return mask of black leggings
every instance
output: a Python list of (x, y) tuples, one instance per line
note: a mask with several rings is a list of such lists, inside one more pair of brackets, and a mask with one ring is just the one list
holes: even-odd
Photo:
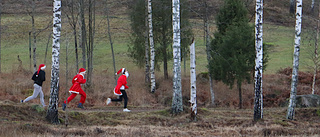
[(111, 101), (117, 101), (115, 102), (122, 101), (122, 98), (124, 98), (124, 108), (128, 108), (127, 107), (128, 98), (126, 93), (125, 90), (120, 90), (122, 94), (122, 95), (118, 97), (120, 98), (115, 99), (111, 99)]

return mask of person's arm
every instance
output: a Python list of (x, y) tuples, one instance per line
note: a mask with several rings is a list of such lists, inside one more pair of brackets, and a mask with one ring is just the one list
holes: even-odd
[(43, 70), (42, 81), (45, 81), (46, 80), (45, 76), (45, 72)]
[(31, 79), (35, 81), (36, 79), (36, 72), (35, 72), (32, 77)]
[(86, 78), (85, 80), (82, 75), (80, 75), (77, 80), (80, 84), (84, 84), (86, 82)]

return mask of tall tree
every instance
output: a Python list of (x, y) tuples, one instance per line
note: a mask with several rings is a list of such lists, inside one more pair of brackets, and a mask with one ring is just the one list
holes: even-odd
[(2, 8), (2, 3), (0, 3), (0, 74), (2, 72), (1, 67), (1, 39), (2, 27), (1, 22)]
[(254, 115), (254, 120), (258, 120), (263, 118), (263, 96), (262, 83), (263, 63), (263, 31), (262, 27), (263, 19), (263, 0), (256, 0), (256, 6), (255, 25), (255, 45), (256, 49), (255, 68), (255, 88)]
[(239, 108), (242, 108), (242, 95), (241, 86), (244, 81), (250, 82), (252, 75), (250, 73), (254, 67), (254, 59), (255, 55), (254, 42), (254, 32), (253, 27), (248, 24), (247, 10), (245, 9), (244, 5), (241, 1), (237, 0), (226, 0), (222, 8), (220, 9), (216, 20), (218, 32), (214, 34), (215, 36), (211, 43), (211, 60), (208, 67), (215, 80), (219, 80), (226, 84), (231, 88), (233, 87), (235, 80), (239, 93)]
[(298, 80), (299, 61), (300, 49), (301, 33), (302, 15), (302, 0), (297, 0), (296, 7), (296, 16), (295, 35), (295, 39), (293, 59), (292, 79), (291, 86), (290, 97), (287, 113), (286, 119), (293, 120), (294, 118), (296, 102), (296, 96)]
[(320, 1), (319, 3), (318, 18), (317, 22), (316, 33), (315, 42), (314, 51), (314, 55), (312, 61), (313, 59), (314, 67), (314, 72), (312, 84), (312, 94), (316, 93), (315, 92), (315, 86), (317, 73), (319, 65), (318, 49), (319, 36), (320, 24)]
[(289, 13), (294, 14), (295, 10), (294, 6), (295, 8), (295, 0), (290, 0), (290, 4)]
[(87, 47), (87, 59), (88, 65), (87, 80), (86, 84), (91, 90), (92, 81), (93, 63), (93, 51), (94, 43), (95, 25), (95, 0), (89, 0), (89, 19), (88, 23), (89, 27), (89, 33), (88, 31), (89, 36), (88, 40), (89, 39)]
[[(155, 70), (155, 51), (153, 35), (152, 13), (152, 0), (148, 0), (148, 8), (147, 6), (148, 12), (148, 26), (149, 34), (148, 32), (150, 47), (150, 72), (151, 88), (151, 92), (155, 92), (156, 88)], [(146, 55), (147, 58), (147, 53)], [(145, 51), (147, 52), (147, 50)]]
[[(165, 78), (168, 78), (168, 61), (173, 58), (171, 52), (173, 51), (169, 45), (172, 43), (172, 27), (170, 27), (172, 23), (172, 11), (168, 8), (172, 6), (170, 1), (164, 0), (153, 0), (151, 5), (157, 5), (152, 7), (152, 12), (153, 34), (155, 50), (155, 69), (159, 69), (160, 63), (161, 61), (163, 64), (163, 74)], [(131, 26), (134, 33), (132, 35), (132, 46), (129, 46), (130, 55), (138, 66), (141, 67), (145, 64), (145, 47), (143, 46), (145, 41), (145, 29), (147, 29), (145, 25), (145, 18), (144, 14), (145, 10), (143, 4), (144, 0), (135, 0), (130, 9), (134, 12), (130, 12)], [(186, 53), (189, 44), (192, 38), (192, 33), (190, 25), (188, 19), (188, 13), (187, 6), (183, 6), (180, 8), (185, 8), (181, 14), (181, 39), (186, 39), (181, 42), (181, 48), (186, 48)]]
[(190, 95), (191, 111), (191, 120), (192, 118), (195, 122), (196, 121), (197, 111), (197, 107), (196, 92), (197, 94), (196, 87), (196, 66), (195, 49), (195, 42), (194, 40), (190, 46)]
[(87, 43), (86, 38), (86, 32), (85, 17), (84, 15), (86, 14), (84, 13), (85, 9), (84, 0), (80, 0), (79, 2), (80, 10), (80, 14), (81, 30), (81, 39), (80, 46), (82, 49), (82, 56), (83, 68), (86, 68), (86, 44), (87, 46), (86, 41)]
[(181, 76), (181, 51), (180, 47), (181, 42), (180, 35), (180, 1), (178, 0), (172, 0), (172, 17), (173, 37), (173, 46), (172, 44), (173, 52), (173, 91), (172, 108), (172, 112), (173, 114), (177, 114), (183, 111), (182, 97)]
[(59, 70), (60, 72), (59, 65), (60, 46), (61, 22), (61, 0), (54, 0), (53, 3), (53, 34), (52, 53), (52, 58), (51, 77), (51, 83), (50, 94), (49, 105), (47, 110), (47, 114), (46, 116), (47, 120), (54, 124), (58, 124), (59, 123), (58, 112), (59, 89)]
[[(151, 82), (150, 77), (150, 53), (149, 38), (149, 31), (147, 28), (145, 31), (145, 84), (147, 85)], [(145, 26), (148, 26), (149, 25), (148, 20), (148, 1), (150, 0), (146, 0), (145, 5), (146, 6), (145, 13)]]
[[(208, 65), (211, 59), (210, 50), (210, 37), (209, 32), (210, 34), (209, 29), (209, 18), (208, 5), (206, 0), (203, 1), (204, 9), (204, 15), (203, 19), (204, 23), (204, 36), (206, 49), (207, 59)], [(209, 80), (211, 100), (211, 104), (212, 106), (216, 103), (213, 102), (215, 102), (215, 98), (213, 86), (213, 78), (211, 73), (209, 71)]]
[[(109, 10), (107, 0), (105, 0), (106, 2), (106, 6), (104, 7), (106, 7), (107, 23), (107, 28), (109, 40), (111, 47), (112, 56), (113, 62), (114, 73), (115, 75), (117, 70), (116, 69), (115, 63), (115, 59), (113, 47), (112, 34), (111, 36), (110, 25), (109, 14)], [(115, 83), (116, 86), (117, 83), (117, 79), (116, 75), (115, 76), (114, 74)]]
[(78, 10), (76, 5), (78, 5), (78, 3), (75, 3), (74, 0), (68, 0), (66, 6), (67, 6), (66, 10), (69, 12), (66, 12), (66, 15), (68, 19), (69, 24), (72, 28), (74, 39), (75, 55), (76, 59), (75, 64), (76, 62), (76, 70), (79, 70), (79, 64), (78, 49), (78, 45), (77, 30), (78, 18), (79, 12), (74, 12)]

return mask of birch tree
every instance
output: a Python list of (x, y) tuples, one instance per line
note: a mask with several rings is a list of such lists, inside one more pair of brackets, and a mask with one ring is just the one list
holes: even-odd
[(180, 42), (180, 1), (178, 0), (172, 0), (172, 16), (173, 36), (173, 92), (172, 109), (172, 113), (175, 114), (179, 113), (183, 111), (182, 97), (181, 82), (181, 61)]
[(263, 95), (262, 86), (263, 60), (263, 31), (262, 27), (263, 19), (263, 0), (256, 0), (256, 6), (255, 25), (255, 46), (256, 50), (255, 67), (255, 90), (254, 109), (254, 120), (262, 119), (263, 117)]
[[(151, 82), (150, 77), (150, 54), (149, 56), (150, 52), (149, 39), (149, 29), (145, 29), (145, 44), (144, 42), (145, 46), (145, 84), (147, 85)], [(145, 24), (146, 28), (148, 28), (147, 26), (149, 25), (148, 20), (148, 1), (150, 0), (145, 0), (145, 7), (146, 5), (145, 12)]]
[(296, 102), (296, 96), (298, 79), (299, 61), (300, 48), (301, 32), (302, 14), (302, 0), (296, 0), (296, 19), (295, 32), (294, 49), (293, 60), (292, 79), (291, 86), (290, 97), (287, 113), (286, 119), (293, 120), (294, 118)]
[(58, 112), (59, 89), (59, 62), (60, 48), (60, 44), (61, 24), (61, 0), (54, 0), (53, 5), (53, 34), (52, 53), (52, 58), (51, 77), (51, 82), (50, 95), (49, 104), (47, 112), (47, 117), (46, 115), (47, 120), (54, 124), (58, 124), (59, 123)]
[(191, 120), (192, 118), (195, 122), (196, 121), (197, 109), (196, 90), (196, 66), (195, 49), (195, 42), (194, 40), (190, 46), (190, 87), (191, 85), (190, 90), (190, 95), (191, 111)]
[(156, 88), (155, 73), (155, 50), (153, 38), (153, 32), (152, 15), (152, 0), (148, 0), (148, 20), (149, 36), (150, 52), (150, 72), (151, 88), (151, 92), (155, 92)]

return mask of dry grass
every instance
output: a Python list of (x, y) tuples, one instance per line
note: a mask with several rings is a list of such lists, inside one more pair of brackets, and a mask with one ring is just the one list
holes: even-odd
[[(143, 71), (133, 71), (136, 73), (131, 74), (128, 80), (128, 84), (129, 108), (133, 110), (132, 114), (120, 112), (123, 104), (114, 103), (106, 107), (104, 103), (105, 99), (113, 96), (112, 89), (114, 86), (114, 78), (104, 73), (94, 76), (94, 89), (87, 93), (87, 100), (85, 104), (86, 110), (80, 110), (76, 108), (78, 102), (80, 97), (76, 97), (70, 104), (70, 111), (68, 111), (69, 125), (66, 129), (64, 125), (65, 113), (59, 106), (59, 115), (62, 125), (52, 125), (45, 120), (46, 111), (42, 109), (38, 109), (36, 104), (40, 104), (38, 98), (25, 104), (20, 104), (19, 100), (24, 98), (32, 93), (32, 82), (30, 79), (31, 73), (21, 69), (14, 69), (15, 77), (10, 74), (0, 73), (0, 81), (2, 85), (0, 88), (0, 115), (1, 127), (0, 136), (111, 136), (316, 136), (320, 134), (319, 126), (319, 110), (316, 108), (297, 108), (296, 113), (295, 120), (291, 121), (285, 119), (286, 111), (286, 107), (282, 108), (278, 106), (287, 99), (290, 85), (290, 75), (287, 74), (290, 70), (285, 69), (274, 75), (264, 75), (264, 82), (264, 119), (257, 122), (252, 122), (253, 116), (253, 97), (252, 84), (243, 84), (243, 91), (244, 109), (238, 109), (238, 90), (232, 89), (219, 82), (215, 82), (215, 89), (216, 105), (213, 109), (209, 107), (210, 97), (208, 82), (205, 78), (199, 78), (197, 85), (198, 116), (196, 122), (190, 121), (189, 106), (188, 102), (189, 98), (189, 79), (184, 77), (182, 80), (183, 90), (184, 112), (177, 116), (172, 116), (169, 111), (171, 105), (172, 95), (172, 82), (171, 77), (167, 80), (160, 78), (157, 79), (157, 89), (156, 93), (150, 93), (144, 84)], [(65, 98), (67, 89), (71, 86), (69, 82), (68, 88), (65, 84), (61, 84), (60, 93), (60, 105)], [(49, 90), (50, 84), (47, 80), (44, 84), (45, 99), (47, 104), (49, 98)], [(308, 93), (307, 89), (309, 83), (300, 83), (299, 89), (298, 93)], [(308, 75), (301, 75), (301, 79), (307, 79)], [(66, 83), (62, 79), (61, 83)]]

